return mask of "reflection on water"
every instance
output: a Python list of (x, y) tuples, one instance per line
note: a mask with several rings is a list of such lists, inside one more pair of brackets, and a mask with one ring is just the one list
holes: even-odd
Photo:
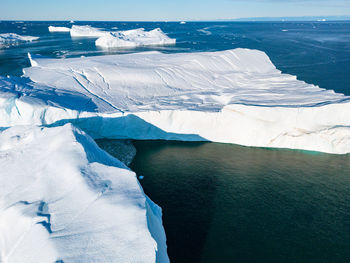
[(144, 178), (141, 183), (147, 195), (163, 208), (163, 217), (167, 238), (169, 256), (172, 262), (299, 262), (323, 262), (327, 263), (350, 262), (350, 155), (339, 155), (319, 154), (288, 150), (277, 150), (243, 147), (229, 144), (152, 141), (138, 141), (134, 143), (138, 151), (131, 168)]

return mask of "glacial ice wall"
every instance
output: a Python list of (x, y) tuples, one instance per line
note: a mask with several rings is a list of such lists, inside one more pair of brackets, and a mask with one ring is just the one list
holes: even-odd
[(56, 125), (71, 122), (80, 127), (95, 138), (148, 139), (205, 140), (251, 146), (288, 148), (310, 150), (334, 153), (350, 153), (350, 98), (298, 80), (294, 76), (283, 74), (273, 65), (265, 53), (256, 50), (236, 49), (227, 51), (196, 53), (170, 54), (150, 52), (122, 55), (64, 59), (32, 59), (32, 67), (24, 69), (25, 74), (30, 80), (7, 78), (0, 79), (0, 127), (9, 127), (17, 124)]
[(90, 137), (70, 124), (53, 128), (44, 128), (28, 126), (15, 126), (0, 133), (0, 262), (12, 263), (19, 262), (121, 262), (169, 262), (166, 251), (165, 234), (162, 226), (161, 209), (145, 196), (134, 174), (123, 164), (100, 149)]

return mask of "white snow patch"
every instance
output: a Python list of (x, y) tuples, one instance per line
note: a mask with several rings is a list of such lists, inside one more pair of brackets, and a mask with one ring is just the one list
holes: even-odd
[(70, 28), (65, 27), (61, 27), (49, 26), (48, 28), (50, 32), (70, 32)]
[(98, 148), (94, 141), (83, 132), (69, 124), (54, 128), (47, 128), (19, 126), (0, 132), (0, 164), (1, 168), (0, 185), (0, 262), (7, 262), (43, 262), (111, 262), (169, 262), (166, 251), (165, 236), (161, 218), (161, 209), (145, 196), (135, 174), (119, 161)]

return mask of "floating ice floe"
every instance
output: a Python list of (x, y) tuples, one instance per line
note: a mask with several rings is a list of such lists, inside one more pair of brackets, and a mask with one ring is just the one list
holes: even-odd
[(0, 46), (3, 44), (11, 43), (22, 42), (28, 42), (36, 40), (40, 39), (38, 38), (40, 37), (28, 36), (23, 36), (13, 33), (3, 33), (5, 34), (0, 34)]
[(48, 28), (50, 32), (70, 32), (71, 29), (66, 27), (61, 27), (49, 26)]
[(130, 47), (146, 46), (155, 45), (171, 45), (176, 43), (176, 40), (170, 38), (165, 34), (164, 34), (160, 28), (155, 29), (150, 31), (146, 31), (142, 28), (138, 29), (123, 31), (111, 32), (108, 34), (106, 34), (96, 40), (96, 46), (111, 48)]
[(169, 262), (166, 250), (165, 232), (162, 226), (161, 209), (145, 196), (135, 174), (119, 161), (100, 149), (90, 137), (70, 124), (53, 128), (18, 126), (0, 132), (0, 261), (16, 263), (27, 262), (43, 263), (52, 262)]
[(24, 69), (25, 76), (32, 79), (0, 78), (0, 127), (8, 127), (19, 124), (54, 125), (71, 122), (78, 126), (95, 138), (102, 137), (128, 139), (204, 140), (250, 146), (288, 148), (310, 150), (332, 153), (350, 153), (350, 98), (340, 94), (297, 80), (295, 76), (284, 74), (277, 70), (265, 53), (258, 50), (236, 49), (226, 51), (197, 53), (167, 54), (152, 52), (94, 57), (62, 59), (32, 59), (32, 67)]

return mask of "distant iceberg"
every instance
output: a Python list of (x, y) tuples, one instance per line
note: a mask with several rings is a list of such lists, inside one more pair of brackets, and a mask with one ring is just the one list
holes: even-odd
[(141, 46), (162, 45), (171, 45), (176, 43), (176, 39), (171, 39), (159, 28), (150, 31), (146, 31), (142, 28), (120, 31), (104, 31), (87, 25), (83, 26), (79, 26), (73, 25), (71, 29), (65, 27), (65, 30), (70, 31), (71, 37), (91, 37), (98, 38), (95, 42), (96, 46), (107, 48), (129, 48)]
[(70, 31), (71, 36), (74, 37), (100, 37), (105, 35), (109, 33), (105, 31), (101, 31), (101, 30), (87, 25), (83, 26), (81, 26), (73, 25)]
[(123, 31), (113, 32), (104, 35), (96, 40), (96, 46), (111, 48), (124, 47), (150, 46), (151, 45), (171, 45), (176, 43), (176, 40), (170, 38), (159, 28), (150, 31), (146, 31), (142, 28), (138, 29)]
[(166, 250), (166, 241), (161, 216), (161, 209), (145, 196), (135, 174), (119, 161), (100, 149), (87, 134), (69, 124), (60, 127), (50, 128), (19, 126), (0, 132), (0, 164), (2, 173), (0, 180), (0, 262), (26, 262), (141, 262), (150, 263), (161, 262), (169, 262)]
[(28, 42), (36, 40), (40, 39), (38, 38), (40, 37), (28, 36), (23, 36), (13, 33), (3, 33), (5, 34), (0, 34), (0, 46), (3, 44), (11, 43), (22, 42)]
[(49, 26), (48, 28), (50, 32), (70, 32), (71, 29), (66, 27), (61, 27)]
[(186, 22), (185, 21), (181, 21), (180, 24), (186, 24)]
[(252, 146), (287, 148), (319, 151), (331, 153), (350, 153), (350, 97), (297, 80), (295, 76), (284, 74), (277, 70), (265, 53), (257, 50), (237, 49), (216, 52), (165, 54), (157, 52), (151, 52), (94, 57), (61, 59), (32, 59), (33, 67), (24, 69), (25, 75), (32, 80), (9, 78), (0, 78), (0, 127), (8, 127), (19, 124), (50, 125), (58, 125), (68, 122), (72, 122), (95, 138), (191, 140), (203, 140)]

